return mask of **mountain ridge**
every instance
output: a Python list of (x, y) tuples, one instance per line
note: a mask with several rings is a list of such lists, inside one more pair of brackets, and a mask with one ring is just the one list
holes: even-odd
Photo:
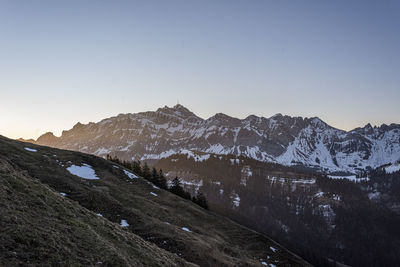
[(238, 119), (222, 113), (218, 113), (207, 119), (202, 119), (185, 107), (179, 104), (172, 107), (165, 106), (154, 111), (122, 114), (102, 120), (96, 123), (91, 122), (87, 124), (78, 123), (58, 137), (51, 133), (46, 133), (37, 139), (35, 143), (67, 149), (76, 150), (101, 156), (111, 153), (128, 160), (138, 159), (142, 160), (162, 158), (173, 153), (178, 153), (180, 149), (194, 150), (207, 153), (228, 154), (248, 157), (267, 162), (273, 162), (285, 165), (302, 165), (326, 172), (337, 172), (344, 171), (353, 173), (357, 171), (380, 166), (400, 159), (400, 124), (381, 125), (373, 127), (369, 124), (349, 131), (340, 130), (329, 125), (318, 117), (292, 117), (278, 113), (268, 118), (250, 115), (243, 119)]

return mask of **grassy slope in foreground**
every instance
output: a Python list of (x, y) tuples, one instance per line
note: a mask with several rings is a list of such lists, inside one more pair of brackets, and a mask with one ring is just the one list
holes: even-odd
[[(1, 238), (9, 238), (7, 233), (13, 233), (14, 243), (6, 247), (1, 242), (2, 255), (14, 255), (13, 246), (20, 246), (27, 256), (31, 251), (44, 262), (52, 262), (56, 256), (59, 261), (73, 260), (83, 264), (94, 264), (98, 262), (119, 261), (133, 265), (152, 265), (161, 264), (168, 265), (172, 262), (178, 264), (185, 264), (184, 260), (203, 266), (262, 266), (260, 262), (281, 266), (300, 266), (308, 264), (266, 237), (232, 222), (225, 218), (204, 210), (191, 202), (180, 198), (166, 191), (155, 188), (143, 179), (130, 179), (121, 167), (105, 160), (91, 155), (39, 146), (15, 141), (0, 137), (0, 157), (19, 173), (24, 180), (5, 174), (1, 175), (2, 195), (2, 213), (11, 215), (0, 218), (2, 226), (7, 227), (6, 235)], [(96, 180), (83, 179), (68, 172), (66, 168), (72, 165), (80, 166), (85, 163), (93, 168), (100, 179)], [(76, 242), (57, 240), (59, 234), (61, 238), (76, 235)], [(11, 181), (24, 181), (30, 185), (12, 187)], [(7, 191), (17, 195), (17, 200), (7, 199)], [(119, 225), (125, 219), (130, 226), (122, 230)], [(46, 236), (46, 230), (54, 228), (53, 236)], [(151, 260), (151, 253), (154, 259), (154, 264), (145, 261), (148, 254)], [(57, 256), (47, 247), (53, 245), (61, 248), (54, 248)], [(66, 199), (61, 198), (57, 192), (66, 193)], [(40, 188), (42, 195), (35, 191), (32, 186)], [(29, 236), (27, 228), (38, 235)], [(160, 249), (143, 241), (143, 239), (157, 245)], [(104, 218), (97, 218), (95, 213), (101, 213)], [(24, 200), (24, 194), (30, 195), (30, 199)], [(183, 259), (179, 261), (174, 255), (178, 255)], [(20, 235), (15, 231), (20, 231), (22, 240), (18, 240)], [(159, 249), (152, 254), (150, 249)], [(37, 178), (41, 182), (33, 180), (29, 177)], [(24, 262), (32, 258), (19, 259)], [(72, 231), (71, 226), (79, 227)], [(99, 225), (106, 225), (103, 230)]]
[(9, 162), (0, 158), (0, 212), (1, 216), (0, 223), (0, 266), (13, 266), (25, 263), (34, 265), (46, 263), (52, 265), (74, 265), (78, 264), (89, 265), (97, 264), (135, 266), (161, 266), (170, 265), (185, 266), (189, 264), (175, 255), (159, 248), (130, 232), (84, 208), (75, 202), (63, 197), (38, 181), (32, 178), (24, 172), (14, 168)]

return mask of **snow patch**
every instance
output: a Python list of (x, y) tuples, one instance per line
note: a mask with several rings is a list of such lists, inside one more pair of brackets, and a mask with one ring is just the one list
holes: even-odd
[(315, 195), (313, 196), (318, 198), (323, 196), (324, 194), (324, 192), (319, 192), (315, 194)]
[(187, 232), (193, 232), (191, 230), (186, 227), (182, 227), (182, 231), (183, 230)]
[(233, 191), (231, 195), (232, 202), (233, 204), (233, 208), (238, 208), (240, 205), (240, 196), (236, 193)]
[(137, 179), (138, 177), (138, 176), (126, 170), (123, 170), (125, 174), (126, 175), (131, 179)]
[[(198, 182), (194, 180), (190, 181), (187, 181), (183, 179), (181, 179), (181, 183), (184, 187), (187, 186), (185, 187), (190, 187), (194, 188), (195, 193), (196, 195), (200, 188), (201, 187), (203, 186), (203, 180), (198, 181)], [(170, 180), (169, 182), (171, 182)]]
[(329, 178), (334, 179), (346, 179), (353, 182), (358, 183), (356, 182), (367, 181), (370, 179), (367, 177), (363, 177), (357, 178), (356, 175), (346, 176), (338, 176), (328, 175)]
[(109, 154), (111, 151), (110, 149), (107, 149), (103, 147), (102, 147), (98, 149), (92, 154), (94, 154), (98, 156)]
[(230, 159), (231, 165), (234, 165), (235, 163), (238, 164), (240, 163), (240, 160), (238, 159)]
[(127, 221), (123, 219), (122, 219), (120, 223), (120, 226), (123, 227), (129, 227), (129, 225)]
[(277, 182), (282, 183), (282, 184), (286, 182), (289, 183), (298, 184), (302, 186), (304, 186), (314, 184), (316, 183), (316, 180), (314, 178), (306, 179), (299, 179), (280, 177), (276, 177), (274, 176), (270, 177), (269, 174), (266, 178), (266, 179), (271, 181), (272, 182)]
[(24, 149), (31, 152), (37, 152), (37, 150), (36, 149), (28, 148), (30, 147), (25, 147)]
[(157, 197), (158, 195), (156, 193), (152, 192), (150, 192), (150, 194)]
[(66, 169), (71, 173), (71, 174), (79, 177), (84, 179), (95, 180), (99, 179), (91, 166), (87, 164), (82, 164), (82, 166), (72, 165)]
[(390, 174), (396, 172), (400, 170), (400, 163), (396, 163), (398, 164), (393, 164), (390, 166), (385, 168), (386, 173)]

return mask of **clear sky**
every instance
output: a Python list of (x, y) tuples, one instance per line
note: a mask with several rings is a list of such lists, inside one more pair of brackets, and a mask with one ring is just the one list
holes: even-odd
[(168, 1), (120, 1), (82, 0), (76, 1), (0, 0), (0, 134), (13, 138), (35, 138), (46, 131), (53, 131), (58, 136), (63, 129), (69, 129), (78, 121), (85, 123), (124, 113), (154, 110), (165, 105), (175, 105), (177, 100), (201, 117), (206, 118), (220, 112), (241, 118), (251, 114), (268, 117), (278, 113), (296, 116), (317, 116), (333, 126), (347, 130), (367, 124), (400, 123), (400, 1), (333, 0), (329, 1), (252, 0)]

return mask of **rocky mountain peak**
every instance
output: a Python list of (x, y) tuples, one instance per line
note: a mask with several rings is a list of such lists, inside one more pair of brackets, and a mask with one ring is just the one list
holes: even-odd
[(77, 123), (73, 126), (73, 129), (77, 130), (83, 127), (85, 125), (79, 122)]
[(57, 138), (52, 132), (48, 132), (39, 137), (36, 141), (38, 143), (43, 143), (51, 145), (55, 144), (56, 141), (57, 143)]
[(318, 117), (313, 117), (311, 118), (310, 119), (310, 123), (313, 127), (321, 129), (325, 129), (330, 126), (327, 125), (329, 124), (327, 124)]
[(208, 119), (207, 121), (210, 123), (214, 123), (218, 125), (223, 125), (233, 127), (239, 126), (241, 122), (241, 120), (240, 119), (229, 116), (223, 113), (218, 113)]
[(278, 113), (270, 117), (270, 119), (279, 119), (283, 117), (284, 116), (280, 113)]
[(180, 104), (178, 104), (172, 107), (165, 106), (162, 108), (157, 109), (156, 113), (160, 114), (171, 115), (169, 116), (174, 116), (181, 119), (186, 120), (190, 118), (194, 119), (201, 120), (201, 118), (197, 116), (187, 108)]

